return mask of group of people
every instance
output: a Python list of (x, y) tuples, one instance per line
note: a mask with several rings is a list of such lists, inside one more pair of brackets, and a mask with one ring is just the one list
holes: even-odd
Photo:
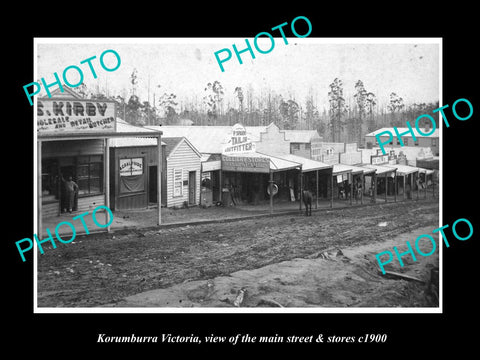
[[(350, 199), (351, 193), (350, 195), (351, 189), (351, 187), (349, 183), (345, 181), (340, 184), (338, 188), (339, 194), (339, 198), (344, 199)], [(360, 199), (362, 195), (362, 184), (360, 179), (359, 179), (353, 183), (353, 195), (356, 200)]]

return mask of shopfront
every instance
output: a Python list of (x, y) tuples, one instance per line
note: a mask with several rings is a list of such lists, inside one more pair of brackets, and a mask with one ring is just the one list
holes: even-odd
[[(74, 216), (94, 209), (99, 206), (110, 207), (109, 150), (109, 139), (120, 137), (142, 136), (145, 134), (134, 132), (118, 133), (115, 106), (115, 102), (82, 99), (71, 90), (65, 89), (64, 94), (55, 96), (51, 98), (38, 98), (37, 105), (37, 219), (38, 234), (42, 233), (42, 223), (49, 224), (49, 219), (63, 215)], [(150, 136), (159, 139), (161, 133), (152, 131)], [(72, 187), (66, 186), (72, 182), (76, 184)]]

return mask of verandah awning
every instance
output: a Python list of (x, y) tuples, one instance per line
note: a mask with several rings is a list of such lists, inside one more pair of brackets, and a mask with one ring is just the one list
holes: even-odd
[(396, 168), (397, 170), (397, 176), (403, 176), (411, 174), (419, 171), (419, 168), (406, 165), (397, 164), (395, 165), (384, 165), (385, 167), (392, 168)]
[(319, 161), (291, 154), (285, 154), (280, 157), (286, 160), (296, 162), (301, 164), (302, 166), (302, 172), (308, 172), (326, 169), (330, 169), (333, 168), (333, 165), (329, 165)]
[(380, 165), (366, 164), (368, 165), (364, 165), (364, 167), (374, 169), (377, 176), (378, 175), (382, 175), (387, 174), (396, 170), (397, 169), (397, 165), (393, 166), (386, 166)]

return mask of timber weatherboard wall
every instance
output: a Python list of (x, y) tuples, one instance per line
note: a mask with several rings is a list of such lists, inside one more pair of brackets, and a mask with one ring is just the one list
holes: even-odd
[[(182, 207), (185, 201), (188, 203), (189, 197), (189, 171), (195, 171), (195, 206), (200, 203), (201, 164), (201, 156), (184, 137), (173, 149), (168, 149), (169, 154), (166, 158), (166, 176), (167, 194), (167, 207)], [(182, 169), (182, 192), (181, 196), (174, 196), (174, 169)], [(168, 144), (168, 138), (163, 138), (163, 141)]]

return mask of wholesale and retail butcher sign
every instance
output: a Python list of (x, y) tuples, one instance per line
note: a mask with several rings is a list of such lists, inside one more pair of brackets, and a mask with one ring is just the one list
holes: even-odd
[(116, 118), (115, 103), (107, 101), (56, 99), (39, 99), (37, 102), (37, 134), (67, 133), (94, 132), (114, 132), (116, 129)]

